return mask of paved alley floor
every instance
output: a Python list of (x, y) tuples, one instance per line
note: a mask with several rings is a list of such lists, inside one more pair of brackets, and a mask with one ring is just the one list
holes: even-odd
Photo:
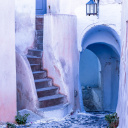
[[(55, 121), (51, 120), (47, 121), (39, 120), (35, 122), (32, 122), (31, 125), (23, 126), (17, 126), (17, 128), (27, 127), (34, 128), (106, 128), (107, 126), (107, 124), (104, 118), (106, 114), (109, 114), (107, 113), (100, 113), (94, 112), (96, 113), (81, 113), (70, 116), (68, 116), (65, 118), (61, 120), (55, 120), (57, 121), (53, 120)], [(0, 126), (3, 128), (5, 128), (5, 126)]]
[(33, 125), (30, 127), (46, 128), (105, 128), (107, 125), (106, 120), (105, 122), (104, 116), (107, 114), (97, 114), (99, 113), (95, 114), (97, 113), (93, 114), (87, 114), (81, 113), (74, 116), (73, 114), (73, 116), (69, 116), (63, 120), (61, 121), (52, 121), (47, 123), (43, 123), (37, 124), (39, 126)]

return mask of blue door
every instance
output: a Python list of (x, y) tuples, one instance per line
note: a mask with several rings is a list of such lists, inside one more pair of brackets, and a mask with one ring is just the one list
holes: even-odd
[(46, 14), (46, 0), (36, 0), (36, 13), (37, 15), (41, 15)]

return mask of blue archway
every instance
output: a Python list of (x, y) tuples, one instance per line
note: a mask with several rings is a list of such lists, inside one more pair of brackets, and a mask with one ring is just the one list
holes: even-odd
[[(87, 49), (94, 53), (98, 58), (100, 62), (101, 66), (101, 86), (97, 86), (97, 88), (92, 86), (91, 88), (92, 93), (91, 94), (95, 103), (94, 103), (96, 107), (100, 104), (101, 108), (99, 111), (116, 111), (116, 109), (118, 98), (119, 80), (119, 73), (120, 55), (120, 39), (117, 33), (111, 28), (104, 25), (99, 25), (92, 28), (88, 31), (85, 34), (83, 38), (82, 45), (83, 52)], [(85, 56), (81, 56), (80, 54), (80, 58)], [(99, 103), (97, 102), (100, 100), (101, 100)], [(95, 67), (95, 62), (94, 65)], [(86, 80), (86, 75), (85, 78)], [(92, 80), (94, 79), (93, 77)], [(95, 98), (96, 97), (98, 98)]]

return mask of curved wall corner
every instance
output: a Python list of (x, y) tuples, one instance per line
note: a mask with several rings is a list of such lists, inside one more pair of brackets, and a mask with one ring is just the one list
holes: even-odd
[[(43, 63), (44, 69), (48, 71), (48, 76), (52, 78), (53, 78), (54, 85), (59, 86), (60, 88), (60, 92), (65, 95), (67, 96), (68, 102), (70, 105), (69, 112), (71, 109), (71, 111), (78, 107), (79, 103), (78, 96), (79, 98), (79, 94), (77, 95), (78, 90), (79, 68), (79, 53), (77, 47), (77, 34), (76, 21), (76, 17), (71, 15), (45, 15), (44, 18), (44, 38), (43, 43), (44, 47), (43, 59)], [(76, 97), (74, 96), (74, 92), (76, 92)]]
[(18, 110), (27, 109), (31, 110), (36, 112), (36, 111), (38, 107), (38, 101), (35, 85), (33, 76), (30, 65), (25, 55), (21, 53), (21, 52), (17, 47), (16, 49), (16, 75), (17, 91), (17, 108)]

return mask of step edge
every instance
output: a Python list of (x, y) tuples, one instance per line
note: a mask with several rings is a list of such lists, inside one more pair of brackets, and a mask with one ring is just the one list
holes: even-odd
[(44, 52), (42, 50), (38, 49), (28, 49), (28, 51), (33, 51)]
[(41, 89), (36, 89), (37, 92), (46, 91), (48, 90), (59, 89), (58, 87), (54, 86), (48, 86), (50, 87), (40, 88)]
[(41, 65), (39, 64), (30, 64), (30, 66), (40, 65), (39, 66)]
[[(45, 96), (45, 97), (41, 97), (37, 99), (39, 100), (39, 102), (46, 101), (47, 100), (57, 99), (57, 98), (64, 98), (64, 97), (67, 97), (65, 95), (62, 95), (62, 94), (56, 94), (57, 95)], [(55, 98), (54, 96), (56, 96)], [(57, 97), (58, 96), (58, 97)]]
[(42, 59), (42, 57), (33, 56), (27, 55), (27, 58), (33, 58)]
[[(42, 108), (37, 109), (40, 111), (46, 112), (50, 111), (54, 111), (58, 109), (60, 109), (61, 110), (66, 108), (67, 106), (68, 108), (69, 103), (67, 101), (67, 103), (53, 106)], [(62, 105), (62, 107), (61, 108), (57, 108), (60, 106)], [(52, 110), (47, 110), (45, 109), (49, 109), (52, 108)], [(53, 110), (53, 108), (54, 108), (54, 109)]]
[(40, 82), (47, 81), (51, 81), (53, 80), (49, 78), (45, 78), (43, 79), (37, 79), (33, 81), (36, 82)]
[(34, 74), (46, 73), (46, 71), (33, 71), (35, 72), (31, 72)]

